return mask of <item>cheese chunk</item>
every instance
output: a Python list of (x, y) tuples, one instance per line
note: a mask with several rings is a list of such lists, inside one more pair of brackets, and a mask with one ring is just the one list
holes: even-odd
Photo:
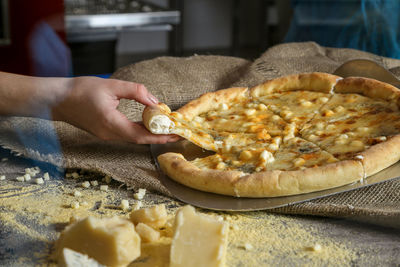
[(155, 230), (151, 227), (143, 223), (138, 223), (136, 227), (136, 230), (140, 237), (143, 242), (153, 242), (157, 241), (160, 237), (160, 232), (159, 232)]
[(194, 208), (190, 206), (185, 206), (177, 212), (174, 226), (175, 230), (171, 246), (170, 257), (170, 267), (185, 267), (189, 266), (194, 267), (199, 267), (208, 266), (206, 267), (224, 266), (226, 253), (228, 231), (229, 227), (227, 223), (207, 216), (196, 213)]
[(130, 220), (136, 225), (139, 223), (144, 223), (151, 227), (156, 228), (154, 229), (159, 228), (164, 226), (167, 220), (167, 214), (164, 203), (150, 208), (145, 208), (137, 210), (132, 211), (130, 215)]
[(95, 260), (90, 258), (86, 255), (77, 252), (67, 248), (63, 248), (63, 255), (62, 261), (60, 261), (58, 265), (60, 266), (73, 267), (105, 267), (104, 265), (100, 264), (96, 261)]
[(90, 216), (84, 219), (67, 226), (56, 243), (56, 250), (58, 261), (63, 262), (63, 249), (68, 248), (78, 252), (84, 254), (102, 264), (108, 266), (125, 266), (140, 256), (140, 237), (136, 232), (134, 226), (130, 221), (116, 217), (111, 218), (101, 219)]

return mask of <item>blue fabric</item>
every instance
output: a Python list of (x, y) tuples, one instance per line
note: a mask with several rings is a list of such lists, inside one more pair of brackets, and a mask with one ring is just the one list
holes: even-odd
[(302, 0), (292, 0), (294, 13), (290, 28), (285, 39), (285, 42), (314, 41), (324, 46), (346, 48), (354, 48), (374, 53), (380, 55), (400, 59), (400, 0)]
[(40, 22), (35, 26), (29, 39), (28, 45), (33, 66), (33, 76), (50, 77), (69, 77), (72, 73), (72, 64), (70, 50), (55, 32), (53, 28), (44, 22)]
[(94, 75), (94, 76), (102, 78), (108, 78), (112, 75), (110, 74), (97, 74), (99, 75)]

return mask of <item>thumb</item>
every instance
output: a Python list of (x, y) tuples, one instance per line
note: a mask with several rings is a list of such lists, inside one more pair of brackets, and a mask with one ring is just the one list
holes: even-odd
[(120, 99), (122, 98), (135, 100), (145, 105), (152, 106), (158, 104), (159, 102), (155, 96), (151, 94), (143, 84), (136, 83), (123, 81), (120, 81), (119, 86), (115, 87), (114, 88), (115, 95)]

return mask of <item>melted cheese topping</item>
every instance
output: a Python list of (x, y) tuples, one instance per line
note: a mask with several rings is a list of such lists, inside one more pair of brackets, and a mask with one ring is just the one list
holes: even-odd
[(217, 154), (205, 158), (193, 160), (192, 163), (201, 169), (230, 170), (237, 170), (247, 173), (270, 170), (300, 170), (356, 157), (358, 153), (375, 144), (386, 141), (388, 136), (400, 133), (400, 113), (395, 105), (391, 105), (386, 102), (370, 99), (360, 95), (352, 94), (329, 94), (307, 91), (291, 91), (262, 96), (257, 99), (242, 99), (232, 103), (222, 103), (214, 110), (199, 114), (190, 119), (186, 118), (178, 112), (172, 112), (167, 120), (163, 118), (155, 118), (158, 125), (156, 131), (161, 133), (176, 133), (207, 149), (215, 150)]

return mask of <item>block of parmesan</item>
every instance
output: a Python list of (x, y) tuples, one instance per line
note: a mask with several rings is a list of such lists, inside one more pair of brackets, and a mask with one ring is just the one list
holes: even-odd
[(140, 256), (140, 237), (136, 232), (134, 226), (130, 221), (116, 217), (100, 219), (90, 216), (82, 220), (77, 221), (67, 226), (60, 236), (56, 243), (56, 255), (59, 262), (63, 262), (63, 249), (68, 248), (77, 252), (88, 256), (103, 265), (110, 266), (125, 266)]
[(190, 206), (185, 206), (177, 212), (175, 219), (175, 229), (170, 252), (170, 267), (179, 267), (183, 266), (200, 267), (204, 266), (211, 267), (219, 266), (217, 267), (225, 266), (225, 261), (227, 244), (228, 230), (228, 223), (211, 217), (196, 213), (194, 208)]

